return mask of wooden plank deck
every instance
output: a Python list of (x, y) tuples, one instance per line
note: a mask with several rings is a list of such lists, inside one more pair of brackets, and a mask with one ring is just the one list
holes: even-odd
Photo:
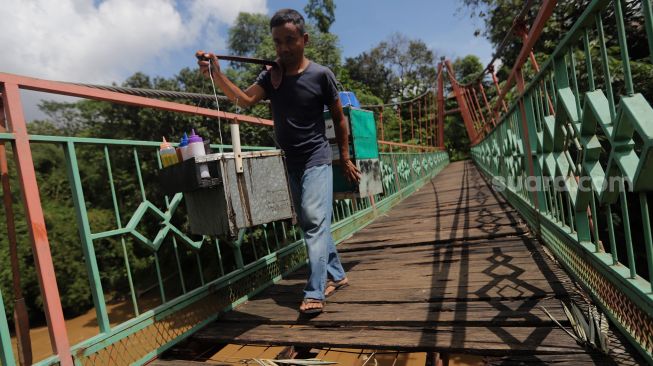
[(329, 298), (324, 313), (312, 318), (301, 316), (297, 311), (307, 275), (306, 270), (300, 270), (195, 334), (192, 339), (203, 344), (217, 343), (308, 346), (329, 349), (368, 349), (486, 356), (485, 361), (492, 364), (639, 364), (619, 335), (611, 333), (612, 354), (607, 356), (580, 346), (543, 312), (544, 307), (564, 325), (569, 326), (559, 300), (581, 299), (578, 288), (529, 233), (519, 214), (488, 186), (472, 163), (468, 161), (451, 164), (434, 179), (383, 216), (338, 247), (351, 285)]

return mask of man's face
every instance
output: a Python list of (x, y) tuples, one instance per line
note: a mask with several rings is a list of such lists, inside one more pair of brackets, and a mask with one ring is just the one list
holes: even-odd
[(303, 59), (305, 46), (308, 39), (308, 34), (301, 34), (298, 29), (297, 26), (290, 22), (272, 28), (271, 32), (277, 55), (281, 60), (282, 64), (291, 64), (299, 62)]

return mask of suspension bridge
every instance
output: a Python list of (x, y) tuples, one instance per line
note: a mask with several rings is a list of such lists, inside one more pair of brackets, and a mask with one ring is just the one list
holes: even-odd
[[(180, 195), (166, 196), (155, 189), (151, 170), (160, 169), (159, 142), (28, 134), (20, 91), (29, 90), (208, 118), (218, 118), (271, 128), (272, 120), (173, 102), (171, 98), (208, 98), (187, 93), (95, 87), (0, 73), (0, 164), (6, 226), (11, 249), (18, 242), (17, 222), (26, 222), (33, 262), (19, 264), (36, 268), (46, 325), (37, 331), (27, 325), (19, 278), (13, 277), (14, 325), (7, 322), (8, 293), (0, 294), (0, 360), (3, 365), (135, 365), (264, 364), (266, 359), (318, 359), (346, 365), (540, 365), (624, 365), (653, 364), (653, 239), (649, 209), (653, 184), (653, 112), (650, 97), (636, 91), (621, 0), (592, 0), (560, 39), (550, 57), (539, 65), (532, 51), (557, 6), (556, 0), (544, 0), (531, 20), (522, 11), (506, 38), (518, 37), (523, 43), (506, 79), (499, 80), (491, 61), (482, 73), (468, 83), (459, 82), (448, 59), (439, 63), (436, 86), (410, 101), (371, 106), (377, 126), (383, 193), (362, 198), (334, 200), (332, 233), (352, 285), (328, 298), (324, 314), (311, 318), (300, 317), (297, 310), (306, 273), (307, 254), (300, 233), (288, 219), (243, 229), (235, 240), (190, 235)], [(58, 242), (47, 222), (33, 154), (41, 146), (53, 146), (63, 157), (79, 242), (95, 308), (84, 321), (64, 315), (59, 289), (65, 278), (53, 262)], [(445, 115), (459, 114), (471, 144), (472, 160), (451, 162), (446, 148)], [(98, 227), (88, 213), (102, 203), (93, 201), (84, 172), (91, 167), (103, 171), (106, 202), (116, 224), (110, 228)], [(647, 35), (648, 58), (637, 62), (653, 63), (653, 16), (651, 0), (641, 0), (635, 8), (642, 14), (639, 29)], [(129, 290), (119, 302), (108, 298), (106, 265), (122, 268)], [(136, 255), (153, 263), (148, 287), (131, 270)], [(101, 258), (108, 245), (119, 249), (123, 258)], [(608, 57), (610, 41), (619, 47), (621, 57), (616, 61)], [(614, 23), (617, 34), (605, 34), (606, 22)], [(132, 178), (129, 195), (122, 186), (127, 176)], [(446, 100), (455, 100), (457, 108), (445, 109)], [(270, 147), (244, 146), (243, 150), (266, 150)], [(18, 192), (23, 202), (15, 203), (11, 192)], [(398, 130), (387, 131), (392, 117)], [(500, 58), (505, 41), (494, 55)]]

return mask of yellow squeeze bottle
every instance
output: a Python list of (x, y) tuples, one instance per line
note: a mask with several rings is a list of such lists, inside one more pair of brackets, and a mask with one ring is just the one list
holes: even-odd
[(177, 164), (179, 162), (177, 154), (175, 149), (170, 143), (166, 141), (165, 137), (163, 137), (163, 141), (160, 146), (160, 150), (159, 152), (162, 164), (163, 167), (167, 167), (171, 165)]

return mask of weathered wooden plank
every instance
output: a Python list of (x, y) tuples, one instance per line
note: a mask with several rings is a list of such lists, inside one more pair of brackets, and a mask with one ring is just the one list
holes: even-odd
[(429, 194), (419, 193), (403, 202), (400, 207), (393, 210), (393, 216), (402, 217), (407, 216), (414, 211), (422, 213), (429, 216), (436, 216), (443, 213), (450, 214), (457, 214), (461, 215), (474, 213), (478, 210), (483, 210), (483, 212), (514, 216), (518, 217), (517, 211), (506, 203), (498, 202), (492, 197), (488, 197), (478, 200), (471, 200), (463, 196), (444, 199), (436, 195), (436, 191)]
[(212, 355), (209, 359), (213, 362), (222, 362), (226, 363), (226, 360), (234, 360), (238, 358), (237, 353), (244, 347), (247, 345), (241, 345), (227, 344), (221, 349), (217, 352)]
[[(347, 290), (352, 289), (369, 289), (386, 290), (408, 288), (439, 288), (457, 286), (463, 286), (480, 287), (484, 285), (491, 285), (492, 287), (503, 286), (521, 287), (534, 290), (549, 288), (540, 286), (541, 282), (550, 281), (535, 270), (516, 272), (512, 269), (498, 268), (489, 273), (462, 271), (452, 266), (439, 272), (431, 270), (420, 271), (414, 270), (407, 273), (401, 272), (395, 274), (385, 273), (379, 273), (379, 271), (349, 271), (348, 277), (352, 284)], [(464, 280), (457, 280), (461, 276), (465, 276)]]
[[(502, 261), (530, 258), (534, 261), (540, 261), (544, 260), (545, 254), (533, 246), (532, 251), (525, 247), (525, 242), (501, 242), (499, 241), (495, 244), (473, 245), (467, 245), (427, 244), (419, 246), (409, 247), (387, 248), (384, 250), (376, 250), (374, 249), (364, 252), (342, 254), (341, 259), (344, 261), (356, 261), (366, 264), (371, 264), (380, 262), (395, 263), (399, 263), (396, 261), (421, 261), (425, 260), (442, 261), (455, 261), (459, 262), (475, 260), (487, 261), (496, 259)], [(365, 261), (361, 261), (361, 256), (364, 256)]]
[(398, 354), (396, 363), (391, 364), (391, 366), (415, 366), (426, 365), (427, 359), (427, 353), (423, 352), (415, 352), (407, 353), (403, 352)]
[[(486, 357), (484, 361), (484, 365), (493, 366), (512, 366), (545, 365), (568, 366), (585, 366), (594, 365), (615, 366), (619, 364), (607, 357), (591, 351), (586, 353), (554, 355), (530, 355), (528, 356), (516, 355), (500, 357)], [(635, 362), (630, 365), (637, 365)]]
[(326, 348), (328, 349), (321, 350), (315, 358), (325, 361), (330, 361), (337, 362), (342, 365), (362, 366), (366, 362), (365, 356), (360, 349), (332, 348)]
[(244, 345), (227, 344), (224, 348), (212, 355), (206, 361), (212, 364), (216, 363), (228, 365), (242, 365), (242, 360), (250, 360), (254, 358), (261, 359), (274, 359), (286, 348), (281, 346), (257, 345), (252, 345), (248, 344)]
[(456, 241), (466, 241), (496, 239), (502, 239), (508, 236), (514, 236), (526, 234), (528, 233), (527, 229), (520, 227), (513, 226), (514, 229), (503, 229), (482, 231), (478, 229), (466, 230), (463, 229), (452, 232), (439, 233), (429, 232), (418, 235), (407, 236), (402, 238), (386, 237), (377, 238), (369, 237), (365, 239), (365, 243), (358, 243), (352, 242), (342, 248), (341, 252), (400, 247), (409, 247), (427, 244), (441, 244)]
[(433, 217), (411, 217), (398, 221), (387, 222), (368, 232), (378, 236), (383, 235), (391, 236), (409, 232), (413, 229), (418, 228), (425, 231), (447, 230), (451, 230), (455, 228), (475, 228), (479, 229), (485, 226), (495, 227), (500, 226), (517, 226), (525, 224), (520, 220), (506, 216), (476, 215), (473, 217), (464, 218), (464, 222), (458, 222), (456, 218), (451, 216), (445, 219), (440, 219)]
[[(551, 288), (547, 289), (546, 280), (533, 284), (538, 290), (514, 289), (508, 286), (504, 287), (493, 287), (483, 291), (484, 284), (480, 283), (471, 284), (466, 286), (460, 285), (452, 285), (447, 287), (427, 288), (406, 288), (392, 287), (383, 289), (375, 288), (356, 288), (352, 287), (329, 298), (329, 302), (353, 302), (366, 303), (372, 305), (383, 303), (410, 302), (470, 301), (498, 299), (502, 300), (516, 300), (530, 298), (540, 298), (556, 296), (557, 292)], [(304, 284), (282, 290), (276, 289), (266, 292), (263, 296), (269, 296), (274, 298), (285, 295), (293, 296), (299, 305)]]
[(198, 332), (194, 337), (204, 340), (218, 342), (227, 340), (233, 343), (294, 345), (310, 345), (318, 347), (367, 348), (386, 349), (400, 349), (414, 351), (428, 351), (492, 355), (519, 354), (525, 355), (542, 354), (564, 354), (585, 353), (586, 350), (577, 345), (565, 332), (557, 328), (539, 327), (481, 327), (449, 326), (425, 327), (372, 327), (368, 326), (336, 327), (328, 327), (296, 326), (291, 328), (281, 325), (264, 324), (254, 325), (246, 323), (222, 323), (222, 327), (208, 327)]
[[(381, 287), (387, 281), (412, 283), (416, 282), (425, 284), (444, 281), (464, 282), (503, 278), (517, 281), (533, 279), (549, 279), (553, 281), (562, 281), (565, 273), (558, 269), (553, 269), (545, 275), (541, 272), (549, 270), (547, 264), (543, 259), (536, 261), (521, 257), (523, 258), (512, 258), (504, 262), (496, 261), (479, 260), (475, 262), (462, 261), (458, 259), (443, 259), (434, 261), (430, 258), (425, 258), (421, 261), (402, 261), (398, 263), (398, 269), (395, 273), (384, 271), (384, 264), (391, 265), (380, 261), (373, 263), (363, 263), (350, 260), (342, 261), (350, 279), (368, 280), (372, 283)], [(307, 272), (303, 271), (292, 275), (289, 279), (301, 279), (307, 277)], [(465, 277), (459, 280), (460, 275)], [(401, 269), (403, 265), (405, 269)]]
[[(517, 235), (526, 232), (526, 230), (522, 223), (496, 224), (492, 223), (468, 222), (464, 224), (448, 225), (443, 225), (439, 227), (437, 222), (419, 225), (408, 222), (400, 222), (399, 224), (385, 227), (365, 236), (365, 240), (369, 241), (374, 239), (383, 240), (393, 240), (399, 242), (406, 242), (405, 239), (412, 239), (416, 242), (463, 240), (475, 237), (483, 238), (483, 235), (491, 235), (504, 234), (504, 236)], [(355, 239), (350, 242), (354, 244), (357, 240)], [(420, 239), (415, 238), (418, 235)]]
[[(403, 260), (399, 261), (395, 264), (389, 262), (377, 261), (370, 263), (348, 259), (342, 262), (351, 265), (349, 272), (358, 272), (383, 271), (387, 273), (392, 277), (409, 276), (413, 274), (422, 275), (444, 274), (454, 272), (462, 272), (470, 274), (483, 273), (487, 272), (495, 276), (506, 276), (520, 273), (530, 270), (537, 270), (541, 273), (530, 273), (524, 274), (530, 276), (539, 275), (541, 279), (545, 277), (540, 271), (548, 269), (546, 259), (534, 260), (528, 257), (513, 257), (507, 254), (499, 254), (488, 257), (484, 257), (476, 256), (475, 261), (470, 260), (466, 257), (455, 256), (449, 257), (445, 254), (441, 258), (425, 257), (421, 260), (417, 259), (413, 260)], [(398, 269), (403, 269), (395, 274), (384, 271), (384, 265), (393, 265)], [(407, 266), (412, 266), (412, 268), (407, 268)]]
[[(469, 295), (470, 299), (487, 298), (493, 296), (504, 298), (543, 296), (554, 294), (565, 295), (564, 285), (570, 281), (562, 269), (551, 265), (547, 257), (536, 249), (532, 251), (525, 247), (524, 243), (531, 247), (536, 248), (532, 243), (514, 240), (491, 247), (479, 245), (461, 245), (444, 247), (444, 253), (437, 246), (427, 247), (378, 250), (361, 253), (343, 253), (342, 260), (348, 271), (348, 276), (352, 284), (350, 289), (340, 293), (331, 301), (349, 301), (354, 300), (383, 301), (382, 296), (390, 301), (403, 299), (407, 301), (433, 300), (431, 296), (437, 298), (458, 298)], [(274, 296), (285, 293), (299, 293), (307, 276), (305, 269), (297, 272), (271, 290), (268, 294)], [(374, 290), (382, 290), (381, 296), (374, 294)], [(362, 291), (352, 299), (352, 292)], [(460, 255), (465, 250), (465, 257)]]
[(421, 303), (400, 303), (370, 304), (346, 302), (327, 302), (324, 313), (317, 317), (298, 320), (297, 301), (276, 297), (253, 300), (232, 311), (221, 316), (221, 322), (255, 322), (269, 324), (292, 324), (296, 323), (320, 325), (334, 324), (359, 325), (372, 325), (376, 324), (412, 326), (421, 326), (426, 323), (431, 324), (448, 324), (489, 325), (555, 326), (550, 318), (539, 307), (545, 307), (555, 318), (564, 322), (566, 316), (558, 299), (532, 299), (508, 301), (499, 301), (495, 300), (485, 301)]
[[(466, 280), (471, 276), (508, 277), (516, 279), (536, 278), (558, 280), (562, 277), (567, 278), (564, 271), (560, 268), (553, 266), (549, 260), (538, 253), (516, 252), (497, 250), (490, 252), (473, 252), (465, 250), (463, 256), (458, 249), (452, 249), (441, 253), (434, 253), (425, 251), (415, 252), (413, 259), (411, 253), (403, 254), (390, 254), (384, 259), (378, 255), (367, 260), (368, 252), (348, 252), (341, 255), (341, 260), (347, 272), (360, 278), (372, 277), (380, 281), (393, 280), (409, 280), (413, 277), (436, 277), (442, 279), (448, 275), (459, 276), (463, 274), (467, 277), (460, 280)], [(287, 279), (301, 279), (307, 277), (308, 269), (303, 269), (288, 276)], [(421, 282), (432, 282), (431, 280), (420, 279)]]
[(506, 203), (498, 202), (492, 197), (488, 197), (478, 200), (470, 200), (463, 196), (445, 199), (435, 192), (431, 192), (427, 194), (424, 192), (419, 192), (403, 201), (400, 206), (396, 206), (392, 211), (394, 217), (395, 213), (401, 217), (409, 215), (413, 211), (419, 212), (429, 216), (435, 216), (444, 212), (450, 213), (469, 214), (477, 211), (470, 208), (476, 207), (486, 213), (492, 213), (506, 215), (512, 215), (518, 217), (517, 211)]
[[(202, 362), (183, 360), (167, 360), (157, 359), (147, 364), (153, 366), (207, 366), (207, 362)], [(233, 366), (236, 364), (231, 363), (211, 362), (210, 365), (213, 366)]]
[(423, 352), (414, 352), (410, 353), (382, 350), (370, 350), (330, 348), (327, 348), (320, 351), (316, 358), (321, 360), (337, 362), (341, 365), (354, 366), (372, 365), (379, 366), (425, 366), (427, 354)]
[[(418, 257), (422, 251), (430, 251), (435, 253), (449, 250), (452, 248), (464, 248), (471, 252), (490, 252), (498, 248), (502, 250), (510, 250), (521, 253), (530, 253), (539, 252), (540, 245), (534, 241), (528, 236), (518, 236), (514, 237), (509, 237), (493, 240), (455, 241), (435, 244), (431, 243), (422, 243), (411, 246), (405, 246), (394, 248), (374, 248), (370, 249), (364, 253), (355, 254), (354, 257), (364, 255), (371, 258), (375, 255), (385, 255), (385, 258), (390, 258), (391, 255), (406, 253), (412, 253)], [(354, 238), (352, 238), (338, 247), (339, 250), (348, 247)], [(369, 243), (374, 241), (362, 238), (358, 238), (358, 243)], [(347, 257), (347, 254), (342, 257)]]
[[(522, 250), (520, 251), (509, 248), (495, 248), (484, 251), (473, 251), (468, 248), (451, 248), (447, 250), (437, 251), (424, 251), (406, 254), (402, 253), (397, 253), (388, 258), (384, 258), (380, 256), (375, 256), (365, 253), (358, 252), (358, 255), (345, 255), (341, 257), (341, 262), (356, 264), (356, 270), (386, 266), (390, 264), (394, 265), (398, 267), (406, 265), (427, 266), (438, 266), (444, 263), (474, 264), (471, 269), (478, 268), (484, 268), (490, 265), (495, 264), (504, 266), (511, 265), (537, 265), (549, 269), (548, 260), (539, 256), (535, 253)], [(360, 254), (365, 255), (365, 261), (360, 260)]]

